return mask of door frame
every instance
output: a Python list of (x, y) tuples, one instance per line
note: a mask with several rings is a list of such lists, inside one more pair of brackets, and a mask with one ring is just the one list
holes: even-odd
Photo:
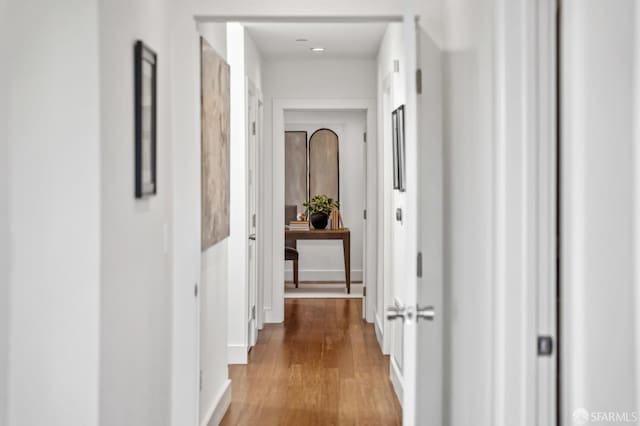
[[(494, 55), (494, 160), (493, 282), (492, 330), (493, 342), (492, 424), (499, 426), (514, 424), (531, 425), (542, 424), (555, 425), (557, 408), (556, 363), (558, 340), (556, 310), (556, 216), (556, 188), (557, 118), (556, 19), (558, 0), (531, 2), (524, 0), (498, 0), (495, 10)], [(538, 355), (538, 336), (549, 336), (554, 344), (551, 355)]]
[[(367, 220), (365, 232), (372, 247), (377, 247), (377, 180), (377, 154), (376, 150), (377, 138), (377, 101), (373, 98), (327, 98), (323, 99), (305, 98), (274, 98), (273, 103), (273, 158), (272, 162), (273, 172), (273, 221), (271, 225), (273, 232), (271, 241), (265, 241), (265, 247), (272, 247), (271, 255), (265, 254), (265, 261), (273, 261), (273, 274), (271, 278), (271, 307), (265, 303), (263, 307), (265, 323), (279, 323), (284, 321), (284, 263), (282, 257), (284, 249), (284, 235), (277, 232), (284, 225), (284, 187), (285, 183), (284, 166), (284, 134), (285, 128), (284, 111), (289, 110), (356, 110), (365, 111), (366, 115), (368, 162), (369, 177), (366, 183), (367, 191)], [(375, 308), (377, 271), (375, 267), (376, 263), (376, 251), (368, 249), (363, 274), (367, 281), (363, 283), (367, 289), (364, 308), (365, 318), (368, 322), (373, 322)]]
[[(247, 143), (247, 174), (246, 178), (247, 186), (246, 190), (247, 208), (246, 224), (248, 237), (251, 233), (251, 199), (250, 185), (254, 185), (255, 195), (253, 202), (254, 206), (255, 222), (254, 226), (256, 238), (261, 232), (259, 219), (260, 215), (260, 183), (257, 178), (261, 172), (259, 159), (261, 152), (261, 116), (262, 94), (258, 87), (249, 78), (245, 76), (246, 100), (245, 104), (246, 108), (245, 116)], [(247, 342), (248, 350), (256, 344), (258, 331), (261, 327), (260, 302), (260, 290), (261, 250), (261, 240), (257, 237), (254, 243), (254, 258), (250, 260), (250, 251), (247, 247), (247, 299), (248, 327), (254, 322), (255, 326), (254, 333), (248, 328)], [(255, 264), (255, 283), (251, 283), (251, 262)], [(255, 124), (255, 133), (252, 127), (251, 107), (253, 110), (253, 116)], [(252, 317), (252, 294), (255, 308), (255, 318)], [(251, 167), (253, 163), (253, 175), (251, 175)], [(253, 137), (253, 150), (251, 147)]]

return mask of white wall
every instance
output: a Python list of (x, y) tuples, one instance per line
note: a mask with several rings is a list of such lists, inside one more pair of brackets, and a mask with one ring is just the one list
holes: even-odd
[[(170, 30), (171, 68), (172, 147), (173, 157), (173, 231), (172, 235), (173, 251), (173, 274), (172, 375), (172, 399), (171, 422), (173, 426), (199, 424), (199, 299), (194, 296), (194, 286), (201, 286), (201, 265), (200, 154), (200, 79), (200, 46), (199, 36), (191, 15), (193, 2), (172, 3), (171, 14), (173, 18)], [(224, 303), (219, 306), (218, 320), (226, 328), (226, 307)], [(223, 340), (220, 344), (224, 348)]]
[[(151, 424), (166, 425), (170, 424), (171, 336), (171, 258), (169, 249), (172, 217), (171, 120), (170, 73), (167, 3), (116, 1), (100, 2), (101, 130), (101, 235), (101, 336), (100, 415), (102, 424)], [(157, 195), (143, 199), (134, 198), (134, 163), (133, 134), (134, 124), (132, 55), (134, 41), (141, 40), (158, 54), (157, 167)]]
[[(11, 264), (9, 208), (9, 169), (10, 161), (9, 157), (8, 122), (8, 67), (0, 67), (0, 99), (4, 99), (0, 104), (0, 425), (6, 425), (8, 418), (7, 408), (8, 388), (9, 322), (10, 315), (9, 308), (10, 269)], [(8, 25), (6, 21), (7, 13), (7, 0), (0, 0), (0, 52), (8, 52)]]
[[(405, 95), (405, 83), (403, 70), (406, 65), (403, 43), (402, 23), (391, 23), (387, 27), (378, 52), (377, 74), (378, 96), (378, 134), (381, 135), (378, 141), (378, 167), (380, 171), (378, 184), (381, 196), (378, 200), (378, 215), (381, 219), (378, 223), (379, 242), (377, 255), (378, 263), (375, 320), (376, 330), (384, 353), (391, 353), (396, 364), (391, 366), (398, 374), (402, 361), (402, 326), (396, 322), (387, 321), (385, 311), (387, 306), (393, 306), (394, 282), (394, 240), (393, 227), (395, 222), (396, 198), (403, 196), (393, 189), (393, 166), (391, 112), (404, 103)], [(385, 98), (385, 84), (390, 89)]]
[(444, 424), (461, 425), (471, 422), (478, 425), (493, 425), (491, 410), (492, 371), (492, 263), (493, 191), (493, 90), (492, 15), (495, 8), (487, 2), (467, 2), (452, 13), (444, 24), (450, 38), (443, 58), (444, 68), (444, 198), (444, 257), (444, 375), (445, 391)]
[(228, 362), (234, 364), (247, 362), (248, 342), (248, 221), (247, 215), (248, 203), (247, 183), (248, 169), (247, 145), (248, 141), (247, 94), (247, 78), (249, 78), (258, 89), (262, 86), (262, 61), (258, 50), (244, 27), (238, 23), (228, 23), (227, 28), (227, 43), (228, 59), (231, 69), (231, 143), (230, 154), (231, 175), (230, 221), (231, 235), (229, 242), (229, 251), (234, 254), (228, 258), (229, 270), (229, 280), (228, 305), (233, 308), (228, 310)]
[[(227, 365), (227, 354), (225, 348), (227, 337), (227, 307), (225, 303), (227, 296), (229, 280), (227, 259), (229, 250), (228, 245), (229, 240), (225, 239), (201, 253), (200, 266), (199, 309), (200, 326), (199, 333), (199, 366), (200, 370), (199, 409), (199, 424), (206, 424), (211, 417), (218, 414), (219, 404), (225, 403), (225, 393), (229, 388)], [(226, 25), (221, 23), (198, 24), (198, 31), (222, 58), (226, 58), (227, 48), (226, 44), (227, 38)], [(198, 46), (198, 74), (200, 56)], [(200, 114), (200, 104), (198, 103), (198, 114)], [(198, 78), (198, 88), (200, 83)]]
[[(404, 195), (393, 189), (393, 177), (391, 112), (401, 105), (405, 103), (405, 54), (403, 42), (403, 28), (401, 23), (390, 23), (382, 40), (378, 54), (377, 73), (378, 95), (378, 131), (380, 135), (378, 146), (379, 187), (382, 195), (378, 201), (378, 214), (381, 219), (378, 225), (378, 230), (381, 240), (378, 246), (378, 276), (382, 278), (378, 281), (375, 320), (376, 330), (383, 352), (391, 354), (391, 376), (397, 393), (402, 400), (403, 330), (403, 324), (399, 321), (387, 321), (385, 311), (388, 306), (393, 306), (396, 292), (396, 283), (400, 282), (395, 276), (400, 272), (394, 266), (402, 262), (401, 248), (406, 244), (396, 229), (395, 210), (403, 206)], [(385, 96), (385, 84), (389, 86), (389, 94)]]
[(8, 75), (8, 89), (2, 101), (7, 107), (2, 115), (7, 124), (8, 158), (3, 143), (3, 176), (9, 177), (0, 186), (9, 189), (10, 251), (8, 262), (10, 292), (8, 402), (8, 425), (34, 425), (44, 421), (57, 426), (94, 425), (98, 424), (99, 330), (100, 304), (99, 280), (100, 226), (99, 100), (98, 5), (96, 1), (65, 0), (54, 4), (47, 1), (12, 2), (4, 12), (3, 33), (10, 41), (2, 67)]
[(246, 29), (244, 31), (244, 54), (245, 74), (248, 79), (255, 85), (258, 90), (262, 90), (263, 79), (262, 76), (263, 60), (262, 55), (254, 41)]
[[(217, 416), (226, 408), (229, 385), (226, 356), (227, 309), (226, 294), (228, 285), (227, 272), (228, 241), (222, 241), (201, 254), (200, 243), (200, 227), (201, 171), (200, 152), (201, 137), (200, 120), (201, 109), (200, 96), (200, 33), (204, 36), (212, 47), (221, 55), (226, 56), (226, 24), (201, 25), (198, 30), (193, 20), (195, 2), (172, 2), (170, 36), (171, 43), (173, 166), (174, 178), (173, 281), (172, 409), (171, 416), (173, 425), (194, 425), (206, 420), (209, 415)], [(196, 284), (199, 289), (199, 298), (193, 297)], [(202, 392), (199, 388), (200, 375), (202, 373)]]
[(638, 220), (640, 212), (640, 170), (638, 113), (640, 106), (640, 81), (638, 77), (640, 12), (637, 2), (630, 0), (604, 4), (597, 1), (563, 1), (561, 36), (562, 40), (562, 125), (561, 129), (562, 163), (562, 219), (561, 333), (562, 423), (570, 424), (574, 410), (584, 407), (588, 412), (601, 411), (627, 413), (640, 411), (640, 345), (638, 251), (640, 247)]
[[(273, 182), (273, 156), (268, 154), (273, 151), (272, 130), (273, 113), (272, 108), (274, 98), (374, 98), (376, 91), (376, 69), (374, 60), (337, 60), (331, 59), (303, 61), (281, 60), (266, 60), (263, 64), (264, 121), (264, 148), (262, 178), (265, 182)], [(264, 305), (266, 322), (283, 321), (271, 313), (274, 302), (274, 286), (285, 284), (273, 282), (273, 265), (269, 262), (265, 262)], [(264, 192), (264, 209), (265, 233), (263, 237), (265, 247), (272, 247), (273, 239), (281, 236), (273, 231), (273, 195), (270, 188), (265, 188)]]
[(227, 337), (226, 316), (226, 302), (229, 283), (228, 262), (229, 253), (228, 246), (228, 238), (211, 247), (202, 254), (202, 265), (200, 299), (200, 372), (202, 381), (200, 397), (199, 424), (206, 424), (213, 414), (229, 384), (227, 366), (228, 359), (226, 348)]
[[(366, 194), (363, 134), (366, 130), (366, 116), (364, 111), (285, 111), (285, 130), (305, 130), (309, 141), (315, 131), (322, 128), (328, 128), (337, 133), (339, 140), (339, 162), (341, 211), (344, 223), (351, 231), (351, 279), (361, 281), (363, 277), (363, 211), (365, 207), (365, 194)], [(299, 256), (300, 280), (344, 281), (344, 265), (341, 241), (298, 241)], [(291, 262), (287, 262), (285, 270), (285, 279), (293, 280)], [(304, 207), (298, 206), (300, 213)]]

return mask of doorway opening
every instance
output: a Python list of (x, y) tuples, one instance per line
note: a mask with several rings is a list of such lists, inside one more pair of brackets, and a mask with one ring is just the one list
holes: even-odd
[[(389, 306), (406, 304), (411, 310), (416, 303), (415, 250), (417, 242), (417, 113), (415, 69), (417, 65), (416, 20), (391, 17), (372, 19), (311, 19), (307, 22), (249, 20), (227, 23), (227, 53), (231, 67), (231, 128), (244, 130), (244, 139), (231, 141), (231, 182), (245, 181), (244, 209), (232, 214), (229, 268), (228, 362), (232, 364), (231, 381), (247, 380), (245, 363), (283, 374), (272, 379), (293, 378), (289, 357), (305, 345), (317, 349), (300, 356), (298, 369), (319, 364), (339, 375), (336, 381), (317, 383), (325, 394), (339, 396), (338, 406), (328, 402), (340, 415), (350, 397), (344, 386), (354, 386), (353, 391), (380, 388), (373, 405), (385, 411), (376, 414), (398, 424), (403, 410), (415, 411), (416, 363), (413, 336), (416, 323), (397, 321), (391, 326), (386, 311)], [(338, 281), (342, 297), (333, 299), (285, 298), (285, 278), (293, 279), (285, 265), (286, 213), (286, 132), (306, 133), (303, 174), (307, 177), (305, 202), (315, 195), (333, 196), (330, 189), (314, 190), (313, 136), (325, 131), (336, 138), (337, 152), (333, 152), (337, 169), (335, 197), (340, 202), (342, 251), (339, 242), (304, 243), (300, 245), (300, 281)], [(403, 177), (406, 181), (401, 190), (395, 190), (390, 152), (393, 142), (403, 147)], [(311, 372), (304, 369), (285, 388), (288, 396), (297, 395)], [(367, 365), (376, 378), (362, 381), (356, 370)], [(232, 407), (253, 402), (241, 400), (252, 397), (234, 392)], [(406, 111), (393, 127), (390, 111)], [(320, 165), (321, 179), (328, 176), (331, 164)], [(242, 228), (234, 234), (233, 225), (242, 217)], [(295, 216), (302, 212), (299, 199), (295, 204)], [(325, 255), (324, 264), (310, 263)], [(242, 147), (239, 157), (233, 157), (236, 147)], [(233, 174), (239, 171), (242, 179), (234, 181)], [(397, 362), (392, 372), (390, 356)], [(279, 402), (287, 409), (287, 398)], [(402, 400), (412, 402), (399, 408)], [(378, 367), (371, 364), (376, 358)]]
[[(348, 251), (343, 250), (344, 240), (285, 240), (285, 252), (295, 250), (296, 260), (285, 264), (285, 298), (362, 298), (364, 273), (366, 262), (365, 245), (366, 233), (366, 191), (367, 183), (366, 168), (367, 154), (365, 138), (366, 130), (366, 110), (325, 111), (317, 110), (285, 110), (285, 228), (291, 230), (300, 227), (304, 230), (315, 229), (313, 222), (308, 223), (308, 211), (303, 205), (315, 197), (321, 195), (337, 202), (337, 210), (326, 225), (323, 220), (324, 214), (320, 214), (320, 226), (333, 231), (348, 227), (350, 234)], [(347, 292), (346, 271), (351, 273)]]
[[(389, 356), (382, 352), (383, 337), (390, 341), (393, 330), (377, 332), (373, 321), (387, 322), (384, 311), (389, 302), (378, 298), (377, 291), (393, 284), (379, 278), (383, 222), (391, 219), (390, 204), (384, 205), (384, 191), (392, 191), (392, 185), (383, 174), (382, 141), (377, 137), (380, 120), (378, 107), (379, 75), (394, 73), (394, 63), (401, 62), (403, 29), (400, 17), (370, 20), (314, 20), (306, 22), (248, 20), (227, 23), (227, 53), (231, 68), (231, 120), (241, 115), (245, 140), (231, 140), (232, 209), (237, 191), (245, 193), (244, 242), (237, 238), (231, 224), (229, 281), (237, 283), (229, 287), (228, 341), (232, 380), (242, 380), (244, 363), (261, 369), (267, 358), (286, 348), (295, 353), (302, 339), (317, 339), (319, 350), (303, 357), (311, 364), (328, 363), (347, 376), (357, 374), (359, 367), (378, 372), (376, 382), (350, 381), (356, 388), (380, 387), (379, 412), (366, 414), (371, 419), (386, 419), (393, 423), (399, 422), (401, 415), (399, 387), (391, 384)], [(325, 195), (339, 202), (339, 215), (323, 230), (340, 234), (336, 241), (298, 241), (299, 286), (284, 281), (293, 281), (293, 264), (285, 264), (285, 231), (287, 206), (293, 205), (295, 219), (308, 208), (303, 206), (317, 195)], [(287, 133), (304, 135), (298, 163), (293, 165), (287, 158)], [(303, 192), (293, 201), (287, 199), (287, 173), (296, 173), (304, 179), (298, 186)], [(346, 404), (351, 398), (340, 390), (345, 383), (341, 377), (335, 384), (322, 385), (325, 392), (340, 395)], [(239, 168), (245, 170), (243, 185), (234, 181), (233, 172)], [(240, 143), (246, 148), (239, 154), (245, 159), (235, 164), (234, 151)], [(235, 94), (244, 97), (243, 109), (234, 110)], [(240, 243), (246, 254), (246, 263), (235, 258)], [(246, 276), (247, 286), (233, 277)], [(332, 348), (321, 349), (327, 341), (333, 342)], [(396, 76), (397, 92), (402, 78)], [(402, 97), (396, 92), (396, 101), (401, 103)], [(375, 357), (375, 365), (366, 366)]]

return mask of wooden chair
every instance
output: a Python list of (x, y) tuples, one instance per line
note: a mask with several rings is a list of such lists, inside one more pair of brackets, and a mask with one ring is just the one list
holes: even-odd
[[(285, 261), (293, 261), (293, 277), (296, 289), (299, 287), (299, 254), (297, 250), (297, 241), (285, 241)], [(287, 225), (293, 220), (297, 220), (297, 206), (286, 205), (285, 208), (285, 225)]]

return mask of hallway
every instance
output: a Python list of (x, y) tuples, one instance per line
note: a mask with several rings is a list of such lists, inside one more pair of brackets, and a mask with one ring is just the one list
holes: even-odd
[(221, 425), (327, 425), (336, 424), (401, 425), (401, 409), (390, 382), (388, 357), (382, 354), (377, 342), (373, 325), (362, 321), (362, 301), (354, 299), (287, 299), (285, 303), (285, 324), (267, 324), (259, 335), (257, 344), (250, 353), (248, 365), (234, 365), (229, 368), (232, 381), (232, 403)]

